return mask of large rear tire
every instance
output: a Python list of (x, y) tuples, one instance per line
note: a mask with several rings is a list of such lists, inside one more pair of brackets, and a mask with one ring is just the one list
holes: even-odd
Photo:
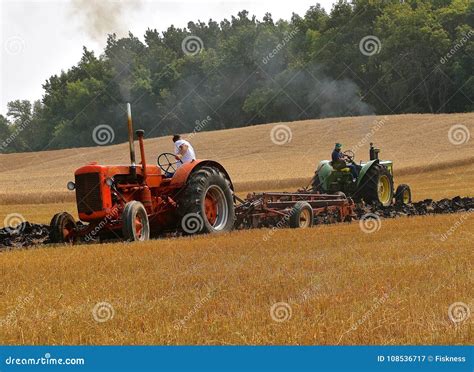
[(357, 194), (362, 196), (365, 202), (370, 203), (378, 203), (386, 207), (391, 205), (393, 201), (393, 180), (389, 171), (383, 166), (375, 164), (368, 170), (359, 186), (359, 190)]
[(72, 215), (66, 212), (61, 212), (54, 215), (50, 223), (50, 241), (53, 243), (74, 243), (75, 239), (75, 231), (77, 227), (76, 223)]
[(150, 229), (148, 217), (146, 210), (142, 203), (137, 201), (129, 201), (125, 206), (122, 216), (122, 228), (123, 238), (127, 241), (144, 241), (149, 240), (150, 234)]
[(233, 195), (230, 182), (224, 173), (218, 169), (210, 166), (205, 166), (193, 172), (189, 177), (187, 185), (180, 198), (178, 204), (178, 213), (181, 218), (181, 226), (184, 232), (188, 234), (203, 233), (218, 233), (229, 232), (234, 228), (235, 218)]

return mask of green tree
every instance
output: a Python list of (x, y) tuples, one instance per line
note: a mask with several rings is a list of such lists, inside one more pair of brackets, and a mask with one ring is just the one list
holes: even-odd
[[(310, 7), (304, 15), (293, 14), (290, 20), (275, 20), (269, 12), (260, 20), (243, 10), (227, 19), (189, 22), (186, 28), (168, 27), (162, 34), (155, 29), (146, 30), (143, 41), (131, 33), (120, 39), (115, 34), (109, 35), (104, 51), (98, 56), (84, 47), (82, 57), (75, 66), (50, 77), (43, 85), (44, 95), (41, 102), (15, 101), (8, 104), (8, 120), (0, 118), (0, 135), (15, 139), (4, 151), (27, 151), (76, 146), (94, 146), (93, 132), (100, 124), (112, 127), (115, 144), (126, 140), (125, 115), (125, 102), (132, 102), (135, 125), (146, 130), (148, 136), (158, 136), (178, 132), (220, 129), (269, 122), (332, 116), (403, 113), (408, 112), (460, 112), (474, 110), (474, 92), (473, 62), (474, 56), (474, 2), (467, 0), (340, 0), (327, 13), (318, 3)], [(360, 44), (367, 36), (376, 41), (374, 53), (363, 53)], [(194, 40), (196, 49), (187, 49), (183, 44), (186, 38)], [(206, 119), (204, 128), (199, 124)]]

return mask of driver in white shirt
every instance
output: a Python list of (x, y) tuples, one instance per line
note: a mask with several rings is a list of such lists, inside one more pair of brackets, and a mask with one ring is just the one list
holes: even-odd
[(190, 162), (196, 160), (195, 152), (192, 146), (188, 141), (181, 139), (180, 135), (177, 134), (173, 136), (173, 141), (175, 146), (175, 150), (174, 152), (176, 160), (178, 160), (178, 164), (175, 165), (178, 169), (182, 164)]

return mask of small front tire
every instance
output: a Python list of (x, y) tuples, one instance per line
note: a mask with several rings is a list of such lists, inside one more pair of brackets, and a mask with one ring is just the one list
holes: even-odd
[(122, 230), (123, 236), (126, 241), (145, 241), (149, 240), (150, 234), (150, 229), (148, 217), (146, 210), (142, 203), (137, 201), (129, 201), (125, 206), (122, 216)]
[(50, 223), (50, 241), (53, 243), (74, 243), (75, 239), (75, 233), (77, 226), (75, 221), (72, 215), (66, 212), (61, 212), (54, 215)]
[(412, 200), (411, 190), (409, 186), (405, 184), (400, 184), (397, 188), (395, 194), (395, 201), (397, 205), (404, 205), (409, 204), (413, 201)]

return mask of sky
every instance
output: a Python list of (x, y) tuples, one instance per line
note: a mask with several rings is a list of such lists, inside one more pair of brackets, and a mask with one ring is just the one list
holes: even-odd
[[(330, 0), (275, 0), (247, 1), (227, 0), (223, 1), (213, 0), (204, 1), (180, 0), (175, 1), (149, 0), (0, 0), (0, 33), (1, 49), (0, 72), (0, 114), (5, 115), (7, 110), (7, 102), (17, 99), (25, 99), (32, 100), (41, 99), (43, 94), (42, 84), (52, 75), (68, 69), (78, 62), (82, 54), (82, 47), (87, 46), (99, 55), (105, 44), (107, 34), (114, 32), (121, 36), (126, 35), (129, 30), (142, 40), (145, 29), (150, 28), (164, 31), (172, 24), (178, 27), (185, 27), (189, 21), (207, 21), (211, 18), (216, 21), (228, 18), (244, 9), (261, 19), (266, 12), (270, 12), (274, 20), (281, 19), (290, 19), (293, 12), (302, 15), (312, 6), (318, 2), (329, 12), (334, 1)], [(91, 17), (88, 12), (96, 13), (96, 6), (104, 11), (103, 21), (114, 17), (120, 22), (104, 22), (95, 34), (90, 31)]]

